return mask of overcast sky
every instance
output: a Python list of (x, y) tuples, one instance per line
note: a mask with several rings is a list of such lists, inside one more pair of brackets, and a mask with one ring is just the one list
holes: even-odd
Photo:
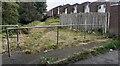
[(88, 1), (93, 2), (94, 1), (98, 1), (102, 2), (107, 1), (115, 2), (116, 1), (116, 2), (120, 1), (120, 0), (51, 0), (47, 0), (47, 7), (48, 5), (47, 9), (48, 11), (53, 8), (60, 5), (67, 4), (71, 4), (71, 5), (76, 3), (80, 3), (78, 4)]
[(49, 10), (57, 6), (65, 4), (69, 4), (82, 3), (88, 1), (92, 2), (96, 0), (47, 0), (47, 7), (48, 5), (47, 10)]

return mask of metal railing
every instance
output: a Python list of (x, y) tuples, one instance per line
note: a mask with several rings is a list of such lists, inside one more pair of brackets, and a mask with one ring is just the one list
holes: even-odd
[[(86, 28), (86, 26), (92, 25), (94, 25), (92, 24), (80, 24), (74, 25), (76, 24), (72, 25), (74, 24), (70, 25), (63, 25), (49, 26), (37, 26), (27, 27), (23, 27), (11, 28), (7, 28), (6, 32), (7, 36), (7, 40), (8, 50), (8, 55), (10, 58), (11, 54), (11, 50), (10, 43), (9, 36), (8, 32), (11, 30), (17, 30), (17, 41), (16, 44), (18, 48), (19, 46), (19, 30), (24, 29), (37, 28), (56, 28), (57, 30), (57, 36), (56, 43), (58, 46), (59, 36), (59, 28), (62, 27), (76, 26), (85, 26), (85, 27)], [(84, 33), (84, 40), (86, 37), (86, 33)], [(96, 25), (98, 26), (104, 27), (103, 26), (103, 25)], [(86, 32), (86, 29), (85, 30), (84, 28), (84, 32)], [(95, 25), (97, 24), (94, 24)]]

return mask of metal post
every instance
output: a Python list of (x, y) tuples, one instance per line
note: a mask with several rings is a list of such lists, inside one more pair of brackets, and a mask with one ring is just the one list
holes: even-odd
[(86, 38), (86, 30), (84, 28), (84, 41)]
[(17, 29), (17, 49), (19, 46), (19, 29)]
[(6, 29), (6, 35), (7, 39), (8, 51), (8, 55), (10, 58), (11, 55), (10, 44), (9, 38), (8, 29)]
[(59, 27), (57, 27), (57, 44), (58, 46), (59, 34)]
[(86, 21), (85, 19), (84, 31), (84, 39), (86, 39)]

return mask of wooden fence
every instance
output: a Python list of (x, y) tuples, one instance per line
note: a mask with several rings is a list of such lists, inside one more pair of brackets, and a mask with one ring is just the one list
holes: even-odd
[[(106, 13), (79, 13), (75, 14), (62, 14), (60, 15), (60, 19), (61, 25), (68, 25), (72, 24), (70, 25), (78, 24), (82, 24), (78, 26), (73, 26), (69, 28), (74, 29), (80, 30), (83, 29), (89, 30), (94, 29), (101, 28), (101, 27), (105, 29), (105, 32), (109, 26), (109, 22), (107, 21), (109, 21), (108, 17), (109, 19), (108, 15), (110, 14)], [(83, 24), (85, 25), (82, 25)]]

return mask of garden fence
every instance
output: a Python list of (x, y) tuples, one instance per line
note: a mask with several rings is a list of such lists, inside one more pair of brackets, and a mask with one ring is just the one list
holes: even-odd
[(105, 33), (109, 27), (109, 13), (79, 13), (75, 14), (61, 14), (60, 17), (60, 21), (61, 25), (67, 25), (72, 24), (70, 25), (79, 24), (91, 24), (93, 25), (81, 26), (71, 26), (70, 29), (75, 29), (79, 30), (83, 29), (90, 30), (101, 28), (101, 24), (102, 26), (103, 30), (104, 28)]

